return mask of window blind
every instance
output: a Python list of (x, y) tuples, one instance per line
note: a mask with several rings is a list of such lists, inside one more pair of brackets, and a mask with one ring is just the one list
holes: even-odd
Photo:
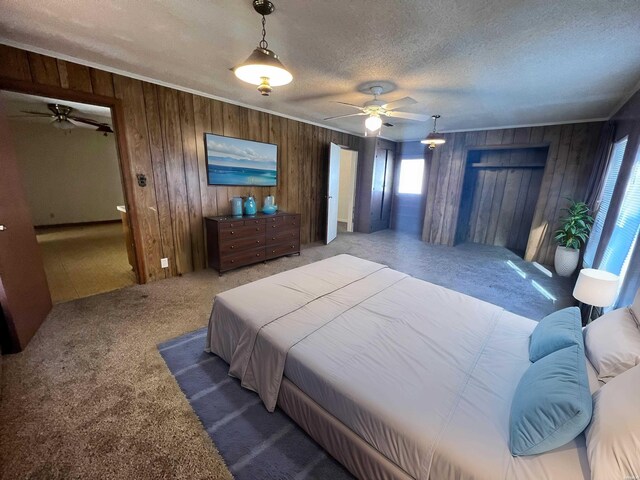
[(620, 210), (615, 222), (614, 229), (604, 252), (602, 261), (599, 267), (612, 273), (619, 275), (623, 278), (630, 260), (632, 251), (638, 236), (640, 229), (640, 159), (636, 156), (632, 170), (624, 192), (624, 196), (620, 206)]
[(627, 136), (614, 144), (610, 155), (610, 159), (606, 174), (603, 188), (599, 202), (599, 206), (588, 242), (587, 243), (583, 260), (585, 267), (593, 267), (593, 263), (596, 251), (598, 247), (610, 204), (617, 181), (617, 179), (627, 145)]

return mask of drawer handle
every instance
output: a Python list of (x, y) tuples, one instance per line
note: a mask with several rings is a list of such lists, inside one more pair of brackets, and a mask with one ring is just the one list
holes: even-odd
[(235, 261), (236, 260), (231, 260), (231, 263), (234, 263)]
[(256, 231), (259, 231), (259, 227), (256, 227)]
[(233, 231), (231, 231), (230, 234), (232, 235), (236, 232)]
[(229, 248), (233, 249), (236, 247), (233, 245)]
[(275, 240), (276, 238), (277, 237), (272, 237), (272, 240)]
[(256, 257), (259, 257), (261, 255), (258, 253), (256, 253)]
[(272, 250), (272, 253), (275, 253), (276, 251), (277, 250)]
[(276, 225), (272, 225), (272, 228), (276, 228)]
[(256, 243), (259, 244), (260, 244), (260, 240), (257, 240)]
[(292, 249), (296, 247), (293, 245), (290, 246), (291, 250)]

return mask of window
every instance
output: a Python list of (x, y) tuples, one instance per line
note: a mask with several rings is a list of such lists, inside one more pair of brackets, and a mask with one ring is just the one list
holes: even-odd
[(598, 246), (617, 180), (618, 175), (627, 145), (627, 137), (613, 144), (604, 184), (600, 199), (600, 203), (590, 237), (586, 246), (584, 257), (584, 263), (587, 268), (593, 266), (594, 257)]
[(631, 174), (625, 189), (619, 212), (617, 216), (612, 234), (606, 246), (599, 268), (603, 269), (620, 276), (623, 281), (640, 229), (640, 151), (635, 159)]
[(398, 192), (400, 194), (422, 194), (422, 189), (424, 166), (424, 159), (402, 159), (400, 169)]

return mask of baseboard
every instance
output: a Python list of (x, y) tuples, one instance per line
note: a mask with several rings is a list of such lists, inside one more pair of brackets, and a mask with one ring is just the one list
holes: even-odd
[(94, 226), (115, 223), (122, 223), (122, 219), (114, 219), (112, 220), (107, 220), (84, 222), (65, 223), (57, 224), (35, 225), (34, 224), (34, 228), (41, 229), (56, 228), (69, 227), (73, 227)]

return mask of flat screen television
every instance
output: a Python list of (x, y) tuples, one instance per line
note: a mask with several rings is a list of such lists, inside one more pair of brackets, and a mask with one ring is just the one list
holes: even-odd
[(212, 134), (205, 132), (205, 142), (207, 165), (207, 181), (209, 185), (252, 186), (277, 186), (277, 145)]

